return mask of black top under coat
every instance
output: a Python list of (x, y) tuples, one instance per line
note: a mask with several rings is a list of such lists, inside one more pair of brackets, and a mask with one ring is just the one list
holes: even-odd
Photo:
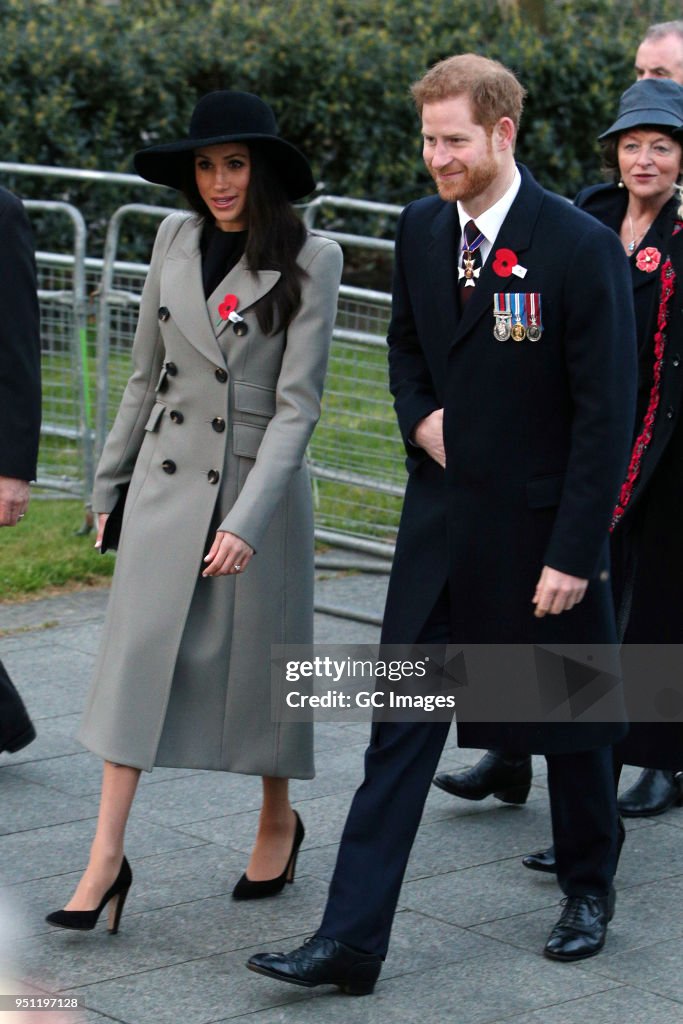
[(228, 273), (232, 270), (244, 253), (248, 235), (248, 231), (222, 231), (213, 224), (206, 222), (201, 232), (200, 247), (202, 262), (202, 277), (205, 296), (208, 299)]

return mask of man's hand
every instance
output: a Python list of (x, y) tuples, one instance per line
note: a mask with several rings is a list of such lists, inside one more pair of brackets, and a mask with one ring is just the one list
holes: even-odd
[(419, 421), (413, 431), (413, 439), (414, 443), (425, 450), (431, 458), (444, 469), (446, 465), (446, 457), (443, 436), (443, 409), (438, 409)]
[(0, 476), (0, 526), (15, 526), (25, 513), (28, 506), (30, 495), (29, 483), (26, 481)]
[(576, 577), (563, 573), (548, 566), (544, 566), (532, 602), (535, 606), (535, 617), (543, 617), (547, 614), (559, 614), (570, 609), (581, 601), (585, 595), (588, 584), (588, 580)]

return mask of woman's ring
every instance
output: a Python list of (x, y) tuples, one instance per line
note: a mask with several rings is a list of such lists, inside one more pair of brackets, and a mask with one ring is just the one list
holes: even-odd
[(241, 565), (235, 563), (233, 567), (236, 572), (240, 572), (241, 570)]

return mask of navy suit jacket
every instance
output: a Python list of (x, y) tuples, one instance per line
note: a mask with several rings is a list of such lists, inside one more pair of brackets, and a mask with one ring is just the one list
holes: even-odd
[[(609, 566), (608, 527), (627, 461), (633, 424), (636, 380), (636, 347), (628, 264), (616, 235), (563, 199), (543, 190), (523, 167), (522, 184), (466, 308), (460, 310), (456, 267), (461, 233), (456, 206), (432, 197), (408, 205), (398, 226), (392, 317), (388, 338), (391, 391), (407, 451), (409, 476), (387, 602), (383, 636), (384, 642), (413, 643), (446, 582), (450, 587), (452, 643), (612, 643), (616, 638), (609, 584), (604, 577)], [(543, 333), (540, 341), (498, 341), (494, 336), (494, 293), (540, 293)], [(532, 595), (544, 564), (591, 581), (586, 599), (570, 612), (537, 620), (533, 614)], [(446, 472), (409, 441), (417, 421), (443, 406)], [(496, 256), (500, 249), (512, 250), (520, 273), (507, 275)], [(502, 745), (488, 732), (481, 742), (469, 737), (471, 745)], [(528, 749), (543, 749), (543, 740), (525, 737)]]
[(39, 315), (32, 234), (22, 203), (7, 190), (0, 188), (0, 476), (29, 481), (35, 479), (41, 415)]

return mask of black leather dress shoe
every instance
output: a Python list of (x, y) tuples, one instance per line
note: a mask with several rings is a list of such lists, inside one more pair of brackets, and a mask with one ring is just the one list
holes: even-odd
[(683, 805), (683, 773), (666, 770), (645, 768), (635, 783), (618, 800), (619, 813), (625, 817), (655, 816), (663, 813), (672, 807)]
[(566, 897), (562, 902), (564, 908), (558, 921), (552, 930), (544, 949), (545, 956), (551, 959), (569, 962), (586, 958), (597, 954), (604, 946), (608, 923), (613, 917), (616, 898), (613, 888), (607, 898), (591, 895)]
[(532, 778), (531, 758), (527, 756), (518, 758), (507, 757), (495, 751), (488, 751), (477, 764), (461, 772), (437, 774), (432, 781), (435, 786), (453, 795), (470, 800), (481, 800), (491, 795), (504, 802), (514, 804), (524, 804), (528, 796)]
[[(522, 864), (529, 869), (541, 872), (552, 873), (556, 873), (557, 868), (556, 863), (554, 845), (544, 850), (537, 851), (522, 858)], [(625, 840), (625, 829), (620, 817), (618, 823), (618, 837), (617, 864), (620, 857), (622, 848)]]
[(540, 872), (551, 873), (556, 873), (556, 864), (554, 846), (551, 846), (546, 849), (537, 851), (527, 855), (522, 858), (522, 864), (528, 869)]
[(336, 940), (319, 936), (313, 936), (305, 941), (302, 946), (288, 953), (262, 953), (252, 956), (246, 964), (250, 970), (287, 983), (310, 988), (323, 984), (335, 985), (348, 995), (367, 995), (372, 993), (384, 960), (379, 955), (360, 952)]

